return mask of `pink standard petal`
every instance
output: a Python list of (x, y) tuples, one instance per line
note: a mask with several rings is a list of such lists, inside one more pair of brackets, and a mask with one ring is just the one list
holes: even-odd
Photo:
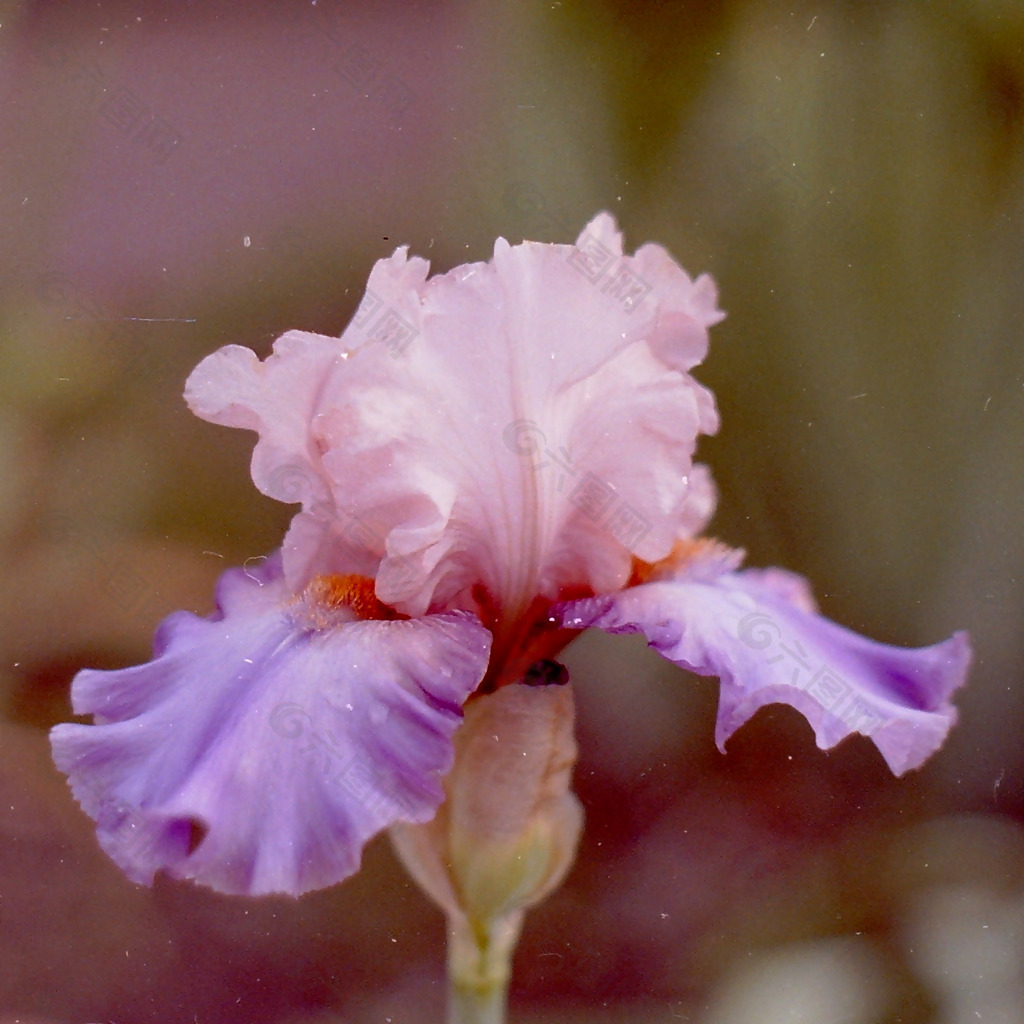
[(461, 612), (404, 621), (337, 621), (288, 597), (276, 558), (255, 571), (229, 570), (218, 586), (219, 615), (206, 619), (178, 612), (160, 626), (151, 663), (118, 671), (82, 671), (72, 687), (75, 712), (94, 714), (97, 725), (60, 724), (51, 732), (55, 762), (69, 775), (75, 796), (97, 823), (101, 845), (133, 880), (149, 884), (159, 868), (228, 893), (255, 895), (276, 892), (298, 894), (335, 883), (357, 870), (364, 842), (394, 821), (429, 821), (443, 797), (440, 780), (453, 761), (451, 735), (461, 720), (461, 704), (485, 673), (491, 637), (476, 620)]
[(614, 220), (604, 213), (590, 223), (574, 246), (497, 241), (492, 262), (466, 265), (428, 281), (426, 263), (400, 250), (374, 267), (362, 305), (339, 342), (294, 332), (281, 339), (264, 365), (237, 354), (209, 357), (189, 379), (189, 404), (205, 418), (261, 431), (253, 463), (254, 480), (266, 493), (284, 496), (283, 478), (315, 473), (315, 484), (290, 489), (305, 505), (284, 546), (286, 576), (293, 587), (300, 588), (314, 571), (373, 573), (381, 600), (409, 614), (461, 605), (474, 586), (482, 583), (502, 613), (515, 617), (539, 595), (556, 599), (567, 585), (605, 591), (625, 584), (634, 555), (650, 562), (663, 556), (693, 519), (706, 515), (710, 490), (701, 472), (690, 482), (696, 436), (718, 428), (713, 397), (686, 372), (706, 351), (708, 326), (720, 319), (710, 279), (691, 280), (660, 247), (647, 246), (634, 257), (624, 255)]
[(788, 703), (808, 718), (820, 748), (828, 749), (855, 731), (871, 737), (895, 775), (918, 767), (941, 746), (957, 715), (949, 697), (964, 682), (972, 653), (967, 635), (959, 632), (945, 642), (924, 649), (905, 649), (876, 643), (814, 614), (808, 586), (798, 576), (778, 570), (708, 573), (696, 566), (692, 573), (634, 587), (615, 595), (570, 603), (558, 610), (563, 625), (572, 628), (596, 627), (611, 633), (640, 633), (667, 659), (698, 674), (719, 676), (722, 682), (715, 740), (722, 749), (728, 737), (766, 703)]

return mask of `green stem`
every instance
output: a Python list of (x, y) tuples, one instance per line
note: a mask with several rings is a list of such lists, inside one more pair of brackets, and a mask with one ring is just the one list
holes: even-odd
[(523, 913), (518, 910), (485, 926), (475, 928), (463, 915), (449, 917), (448, 971), (449, 981), (449, 1001), (448, 1024), (505, 1024), (508, 986), (511, 972), (511, 961), (522, 925)]

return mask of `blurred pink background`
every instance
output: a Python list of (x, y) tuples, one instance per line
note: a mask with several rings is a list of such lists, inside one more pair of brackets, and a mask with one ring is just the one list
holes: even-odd
[(579, 861), (564, 887), (529, 917), (513, 976), (512, 1020), (727, 1024), (1024, 1021), (1024, 774), (1021, 763), (1024, 464), (1024, 16), (1017, 5), (973, 2), (788, 4), (727, 0), (714, 4), (564, 3), (12, 4), (3, 10), (0, 46), (0, 530), (6, 572), (0, 608), (0, 1022), (427, 1023), (443, 1015), (443, 919), (408, 882), (383, 839), (372, 844), (356, 879), (305, 899), (235, 900), (162, 878), (151, 891), (130, 885), (106, 858), (49, 758), (46, 729), (69, 716), (68, 685), (77, 668), (123, 666), (146, 658), (156, 622), (177, 607), (207, 612), (219, 571), (276, 545), (292, 510), (260, 497), (247, 477), (251, 438), (195, 421), (180, 398), (185, 375), (203, 355), (228, 342), (266, 350), (289, 327), (339, 334), (354, 310), (373, 261), (405, 243), (440, 269), (489, 256), (495, 236), (569, 242), (598, 209), (614, 211), (632, 249), (650, 239), (667, 245), (689, 271), (714, 273), (729, 318), (712, 332), (712, 354), (697, 376), (716, 390), (725, 427), (702, 448), (722, 491), (713, 533), (748, 550), (752, 564), (780, 564), (810, 576), (827, 614), (882, 641), (922, 645), (969, 627), (977, 660), (953, 739), (924, 771), (897, 782), (866, 740), (821, 753), (795, 712), (766, 708), (718, 754), (712, 740), (717, 685), (676, 672), (636, 642), (588, 636), (568, 653), (580, 713), (577, 788), (589, 816)]

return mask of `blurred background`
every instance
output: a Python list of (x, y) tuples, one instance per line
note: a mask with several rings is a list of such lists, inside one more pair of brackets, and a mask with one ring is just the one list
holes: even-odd
[(697, 376), (716, 391), (725, 426), (702, 446), (722, 492), (712, 532), (764, 563), (809, 574), (830, 617), (883, 641), (920, 646), (970, 628), (977, 657), (955, 734), (926, 769), (897, 782), (865, 739), (822, 753), (796, 712), (767, 707), (718, 754), (712, 742), (717, 683), (689, 677), (623, 638), (585, 637), (568, 652), (579, 708), (577, 786), (589, 818), (579, 860), (563, 888), (529, 917), (515, 967), (511, 1020), (736, 1024), (1020, 1024), (1024, 1019), (1024, 821), (1022, 572), (1024, 537), (1024, 6), (1014, 0), (583, 2), (159, 3), (0, 4), (0, 771), (0, 1022), (49, 1023), (427, 1024), (443, 1015), (443, 919), (404, 877), (384, 838), (371, 843), (356, 879), (302, 899), (235, 900), (161, 878), (152, 890), (131, 886), (107, 860), (49, 758), (46, 729), (70, 716), (68, 684), (79, 667), (116, 667), (146, 659), (158, 619), (178, 607), (207, 613), (219, 571), (277, 546), (292, 509), (259, 496), (247, 476), (253, 437), (193, 419), (180, 397), (185, 376), (200, 357), (229, 342), (263, 353), (289, 327), (339, 335), (356, 307), (372, 262), (406, 242), (438, 270), (489, 257), (495, 237), (570, 242), (601, 208), (617, 215), (631, 250), (649, 239), (666, 245), (691, 274), (712, 272), (728, 313)]

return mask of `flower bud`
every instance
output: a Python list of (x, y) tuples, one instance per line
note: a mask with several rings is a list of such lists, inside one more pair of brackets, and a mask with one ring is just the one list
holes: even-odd
[(465, 718), (455, 735), (455, 762), (444, 782), (446, 799), (433, 821), (421, 825), (398, 823), (390, 829), (395, 849), (416, 881), (448, 915), (450, 932), (450, 964), (453, 981), (503, 986), (524, 911), (544, 898), (561, 882), (573, 860), (583, 820), (582, 807), (569, 788), (576, 755), (572, 691), (568, 683), (549, 682), (544, 673), (529, 676), (540, 684), (517, 683), (471, 699), (465, 708)]

